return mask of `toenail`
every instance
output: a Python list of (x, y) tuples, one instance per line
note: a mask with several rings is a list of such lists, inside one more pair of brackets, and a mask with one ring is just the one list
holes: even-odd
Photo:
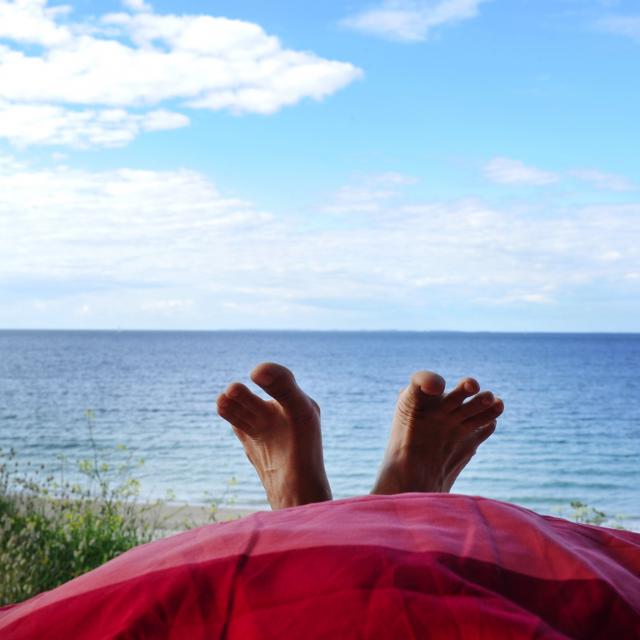
[(272, 384), (274, 380), (273, 376), (265, 372), (260, 372), (256, 375), (254, 375), (254, 382), (259, 385), (264, 386), (268, 386)]
[(475, 391), (476, 386), (473, 382), (469, 381), (465, 383), (464, 387), (467, 392), (472, 393)]
[(240, 391), (238, 387), (232, 387), (227, 391), (227, 395), (231, 397), (237, 397), (240, 393)]
[(483, 399), (483, 404), (486, 406), (490, 406), (494, 401), (492, 397), (486, 397), (484, 398)]

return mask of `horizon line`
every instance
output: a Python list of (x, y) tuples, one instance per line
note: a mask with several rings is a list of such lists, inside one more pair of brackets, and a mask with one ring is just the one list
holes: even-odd
[(43, 327), (31, 328), (0, 327), (0, 332), (39, 332), (116, 333), (419, 333), (442, 334), (494, 334), (539, 335), (640, 335), (640, 331), (574, 330), (497, 330), (491, 329), (469, 330), (445, 329), (396, 329), (392, 328), (370, 329), (316, 329), (294, 328), (272, 328), (268, 329), (254, 328), (187, 329), (130, 328), (49, 328)]

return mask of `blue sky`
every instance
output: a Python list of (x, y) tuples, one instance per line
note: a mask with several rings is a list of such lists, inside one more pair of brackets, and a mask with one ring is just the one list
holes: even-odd
[(0, 1), (0, 327), (209, 329), (238, 328), (522, 330), (527, 331), (639, 331), (640, 317), (640, 6), (621, 0), (419, 0), (296, 2), (53, 2), (41, 0)]

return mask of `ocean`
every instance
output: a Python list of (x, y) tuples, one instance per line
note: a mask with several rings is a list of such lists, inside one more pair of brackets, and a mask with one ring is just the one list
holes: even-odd
[(551, 515), (568, 513), (570, 501), (578, 500), (612, 515), (624, 515), (623, 526), (640, 530), (640, 335), (405, 332), (258, 332), (0, 331), (0, 448), (14, 448), (19, 460), (57, 470), (63, 455), (67, 477), (73, 479), (75, 461), (91, 456), (89, 421), (99, 450), (111, 453), (121, 443), (146, 462), (140, 473), (143, 499), (157, 498), (172, 490), (176, 501), (203, 502), (210, 496), (235, 500), (238, 507), (265, 508), (264, 492), (229, 426), (215, 414), (215, 398), (234, 379), (250, 384), (248, 372), (262, 360), (282, 362), (294, 371), (301, 386), (321, 405), (327, 471), (336, 498), (369, 493), (383, 454), (397, 395), (415, 369), (437, 370), (452, 387), (462, 376), (472, 376), (505, 400), (505, 412), (493, 437), (483, 445), (455, 484), (453, 492), (497, 498)]

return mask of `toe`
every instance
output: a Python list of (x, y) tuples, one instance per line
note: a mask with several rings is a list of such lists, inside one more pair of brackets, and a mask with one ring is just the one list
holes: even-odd
[(470, 400), (460, 406), (450, 414), (461, 422), (482, 412), (491, 407), (494, 401), (494, 395), (489, 391), (485, 391), (478, 394)]
[(496, 421), (492, 421), (492, 422), (477, 429), (475, 433), (475, 439), (478, 447), (483, 442), (489, 438), (494, 432), (497, 425)]
[(231, 384), (226, 390), (225, 395), (232, 399), (239, 404), (243, 406), (254, 414), (261, 415), (268, 411), (268, 404), (262, 399), (248, 389), (245, 385), (236, 382)]
[(283, 366), (275, 363), (267, 363), (259, 364), (251, 373), (251, 379), (286, 409), (295, 413), (313, 411), (313, 406), (308, 396), (301, 390), (297, 384), (294, 376), (290, 370)]
[(493, 421), (471, 431), (468, 438), (463, 442), (454, 455), (451, 461), (455, 471), (455, 477), (461, 471), (475, 454), (478, 447), (493, 434), (496, 428), (496, 422)]
[(442, 377), (435, 373), (427, 371), (420, 371), (413, 374), (410, 384), (404, 389), (400, 393), (398, 401), (397, 410), (412, 416), (419, 412), (433, 408), (438, 403), (445, 388), (445, 381)]
[(441, 406), (444, 411), (452, 411), (458, 408), (463, 403), (465, 399), (478, 393), (480, 389), (479, 383), (474, 378), (466, 378), (461, 380), (454, 390), (447, 394), (443, 400)]
[(234, 426), (244, 431), (252, 430), (252, 426), (255, 420), (255, 415), (242, 405), (225, 394), (221, 394), (217, 400), (217, 406), (218, 414)]
[(425, 412), (429, 412), (437, 408), (446, 384), (444, 379), (436, 373), (425, 371), (420, 371), (413, 374), (409, 385), (400, 392), (398, 399), (396, 410), (396, 415), (404, 416), (403, 421), (408, 419), (410, 422), (421, 415)]
[(498, 397), (490, 407), (466, 420), (461, 424), (467, 429), (475, 429), (486, 426), (496, 420), (496, 418), (502, 414), (504, 410), (504, 404)]
[(444, 391), (446, 383), (444, 379), (439, 374), (428, 371), (420, 371), (413, 374), (411, 381), (412, 386), (420, 390), (425, 396), (440, 396)]

